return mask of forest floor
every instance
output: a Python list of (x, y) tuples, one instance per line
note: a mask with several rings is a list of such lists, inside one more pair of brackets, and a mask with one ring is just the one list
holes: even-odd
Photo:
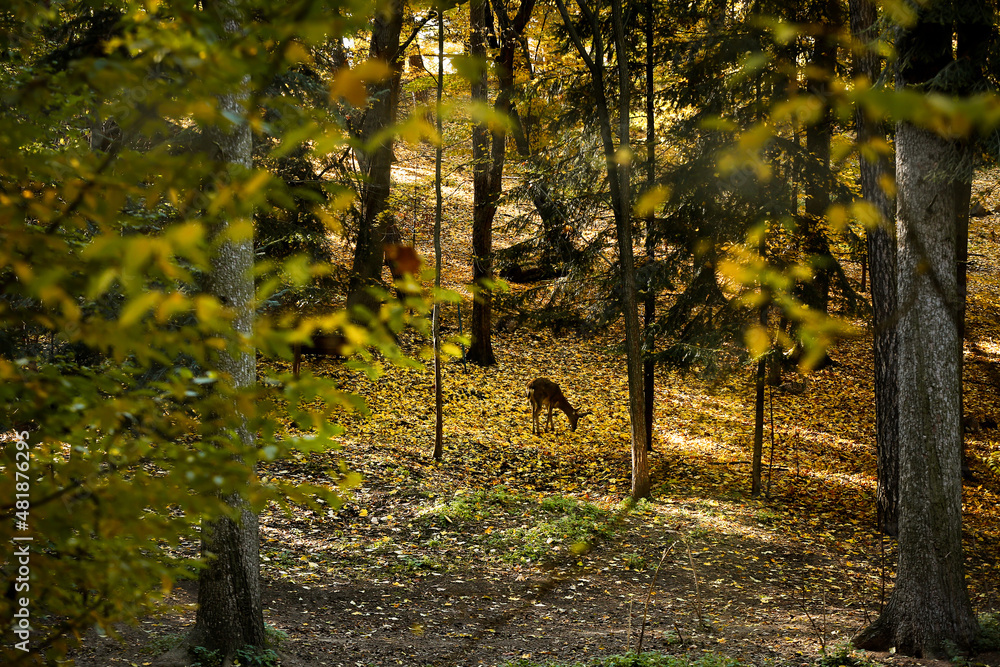
[[(432, 460), (434, 421), (431, 372), (390, 368), (375, 382), (329, 359), (310, 360), (308, 368), (366, 396), (369, 416), (344, 414), (342, 449), (279, 462), (263, 474), (322, 482), (343, 461), (364, 479), (340, 510), (268, 509), (261, 518), (265, 621), (286, 636), (281, 649), (288, 665), (499, 665), (521, 661), (582, 661), (638, 648), (694, 657), (716, 654), (756, 665), (800, 665), (843, 651), (850, 636), (875, 618), (892, 585), (895, 543), (879, 537), (874, 526), (875, 463), (871, 344), (867, 335), (839, 342), (830, 352), (837, 365), (775, 389), (769, 399), (764, 496), (750, 498), (753, 389), (751, 369), (710, 381), (663, 371), (657, 377), (654, 450), (649, 457), (654, 499), (632, 506), (626, 382), (620, 336), (613, 330), (585, 337), (523, 328), (494, 337), (500, 364), (488, 369), (451, 361), (444, 369), (444, 458)], [(1000, 335), (996, 325), (1000, 299), (1000, 249), (989, 218), (973, 222), (965, 412), (978, 421), (967, 439), (974, 480), (965, 486), (965, 549), (970, 596), (978, 613), (1000, 611), (1000, 480), (987, 463), (998, 451)], [(194, 622), (194, 583), (176, 588), (163, 614), (121, 629), (124, 642), (91, 634), (74, 657), (81, 667), (148, 664)], [(453, 172), (446, 192), (445, 282), (462, 291), (469, 280), (469, 181)], [(594, 410), (574, 433), (558, 412), (555, 432), (533, 437), (524, 385), (539, 374), (558, 381), (574, 406)], [(431, 258), (428, 217), (413, 215), (420, 253)], [(886, 664), (920, 663), (884, 653), (868, 656)], [(403, 152), (397, 176), (405, 179), (410, 154)], [(974, 660), (999, 665), (996, 655)]]

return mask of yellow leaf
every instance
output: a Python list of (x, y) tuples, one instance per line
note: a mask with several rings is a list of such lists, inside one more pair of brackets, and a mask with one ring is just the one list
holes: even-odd
[(290, 63), (312, 63), (312, 57), (308, 50), (300, 42), (291, 42), (287, 47), (285, 51), (285, 58)]
[(635, 212), (637, 216), (642, 217), (652, 215), (656, 209), (664, 203), (670, 197), (670, 190), (669, 186), (659, 185), (650, 189), (641, 196), (635, 206)]
[(356, 107), (364, 106), (368, 95), (366, 83), (377, 81), (387, 78), (392, 71), (386, 63), (376, 60), (367, 60), (352, 68), (340, 71), (334, 78), (330, 86), (330, 95), (332, 100), (343, 98)]
[(770, 336), (767, 330), (757, 324), (749, 328), (745, 335), (745, 342), (748, 349), (755, 358), (767, 352), (770, 347)]

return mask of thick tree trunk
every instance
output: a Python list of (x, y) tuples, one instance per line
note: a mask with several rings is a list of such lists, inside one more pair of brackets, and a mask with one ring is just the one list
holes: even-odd
[[(384, 261), (384, 240), (388, 229), (394, 224), (386, 210), (391, 184), (391, 167), (393, 156), (393, 138), (387, 133), (385, 139), (368, 153), (359, 153), (358, 161), (365, 179), (360, 198), (361, 217), (353, 261), (347, 302), (348, 308), (362, 307), (375, 313), (380, 305), (368, 289), (380, 280)], [(366, 141), (389, 128), (395, 122), (400, 82), (399, 48), (403, 14), (402, 0), (390, 0), (386, 6), (387, 12), (377, 11), (372, 31), (369, 58), (386, 61), (394, 71), (388, 82), (375, 83), (368, 87), (372, 101), (363, 118), (360, 136)]]
[[(972, 185), (971, 180), (956, 180), (955, 185), (955, 214), (957, 226), (956, 237), (957, 286), (959, 298), (958, 326), (960, 344), (964, 345), (966, 329), (965, 323), (968, 286), (968, 241)], [(972, 476), (967, 457), (964, 428), (960, 431), (962, 439), (962, 472), (963, 478), (968, 479)], [(960, 397), (960, 415), (964, 416), (964, 388)], [(962, 376), (963, 354), (960, 358), (960, 377)]]
[(961, 343), (958, 333), (959, 298), (956, 271), (955, 191), (953, 183), (940, 178), (939, 165), (952, 159), (959, 163), (957, 144), (905, 122), (897, 127), (899, 356), (909, 362), (898, 366), (898, 384), (900, 388), (899, 529), (899, 562), (895, 588), (881, 616), (855, 638), (855, 646), (872, 649), (895, 646), (901, 653), (928, 657), (945, 656), (950, 647), (969, 648), (978, 629), (965, 586), (962, 544), (960, 370)]
[[(503, 127), (495, 127), (489, 137), (485, 123), (473, 128), (474, 196), (473, 243), (473, 279), (478, 292), (473, 307), (472, 330), (472, 342), (468, 358), (479, 365), (494, 365), (496, 360), (491, 341), (491, 320), (492, 294), (486, 283), (494, 278), (493, 267), (492, 226), (502, 190), (502, 178), (506, 155), (507, 133)], [(536, 0), (523, 0), (513, 20), (508, 16), (503, 5), (494, 7), (501, 30), (499, 51), (495, 60), (498, 93), (494, 108), (501, 113), (516, 119), (513, 106), (514, 90), (514, 58)], [(486, 60), (485, 43), (487, 0), (476, 0), (470, 7), (470, 23), (471, 29), (470, 54)], [(485, 103), (488, 98), (485, 70), (480, 80), (472, 83), (472, 99)]]
[[(492, 226), (496, 210), (500, 184), (492, 182), (494, 163), (498, 161), (501, 175), (505, 155), (502, 144), (500, 155), (491, 155), (489, 129), (484, 121), (474, 125), (472, 130), (473, 176), (474, 193), (472, 238), (474, 298), (470, 333), (472, 339), (467, 358), (482, 366), (494, 365), (496, 361), (492, 345), (491, 332), (491, 318), (492, 296), (488, 284), (493, 278)], [(470, 7), (470, 55), (486, 63), (486, 0), (472, 0)], [(488, 97), (487, 71), (485, 65), (471, 83), (471, 96), (474, 103), (486, 104)]]
[[(249, 646), (260, 650), (266, 647), (260, 585), (258, 518), (239, 494), (233, 494), (227, 501), (239, 512), (239, 521), (222, 518), (203, 526), (202, 553), (208, 560), (207, 566), (199, 574), (198, 606), (195, 627), (188, 643), (218, 651), (228, 661), (238, 649)], [(249, 337), (252, 332), (254, 314), (253, 239), (249, 238), (238, 241), (229, 240), (222, 245), (212, 262), (212, 270), (208, 277), (208, 290), (221, 302), (239, 314), (233, 324), (236, 331)], [(209, 143), (217, 148), (216, 160), (221, 164), (233, 164), (249, 169), (251, 165), (251, 137), (249, 126), (245, 122), (229, 133), (213, 127), (207, 131)], [(248, 352), (234, 354), (222, 349), (216, 358), (217, 370), (222, 377), (228, 377), (235, 388), (252, 386), (256, 381), (256, 356)], [(222, 95), (219, 108), (235, 116), (244, 115), (243, 102), (235, 95)], [(244, 448), (252, 448), (256, 437), (244, 421), (235, 431)], [(224, 22), (228, 33), (239, 32), (238, 22), (232, 17)], [(221, 5), (234, 15), (237, 11), (226, 3)], [(216, 236), (227, 233), (224, 226), (216, 231)]]
[[(882, 532), (893, 537), (897, 534), (898, 510), (898, 395), (896, 376), (898, 362), (896, 323), (896, 258), (895, 215), (892, 204), (881, 182), (883, 178), (891, 178), (891, 166), (887, 158), (868, 160), (863, 150), (859, 152), (862, 196), (881, 213), (881, 224), (867, 231), (867, 251), (871, 277), (871, 293), (873, 312), (873, 339), (878, 483), (876, 503), (877, 525)], [(878, 80), (881, 72), (880, 56), (871, 44), (875, 38), (877, 14), (873, 0), (850, 0), (851, 34), (865, 49), (854, 55), (854, 75), (866, 77), (872, 83)], [(866, 117), (864, 110), (860, 108), (856, 114), (857, 142), (862, 148), (873, 139), (884, 139), (887, 133), (884, 123)]]

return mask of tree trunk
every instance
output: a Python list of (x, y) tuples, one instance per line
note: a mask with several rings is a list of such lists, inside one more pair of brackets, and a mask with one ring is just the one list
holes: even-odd
[[(641, 331), (639, 325), (632, 235), (630, 165), (627, 160), (618, 165), (610, 142), (605, 142), (605, 150), (609, 165), (616, 162), (619, 185), (617, 195), (612, 187), (612, 194), (617, 210), (616, 221), (623, 289), (623, 304), (626, 333), (626, 348), (630, 409), (632, 424), (631, 442), (632, 448), (632, 497), (636, 500), (650, 497), (650, 484), (647, 458), (643, 367)], [(619, 88), (619, 151), (631, 157), (630, 134), (630, 77), (621, 0), (611, 0), (613, 25), (615, 40), (615, 54)], [(609, 170), (611, 181), (616, 180)]]
[[(767, 364), (768, 357), (765, 353), (758, 361), (755, 382), (755, 411), (754, 434), (752, 457), (752, 484), (751, 495), (756, 498), (761, 492), (764, 413), (765, 391)], [(767, 247), (767, 236), (765, 230), (760, 236), (758, 251), (759, 255), (764, 263)], [(768, 305), (761, 305), (759, 311), (758, 316), (761, 327), (766, 328), (768, 324)]]
[[(655, 363), (652, 357), (655, 350), (655, 337), (652, 332), (652, 326), (655, 321), (656, 297), (655, 281), (650, 271), (645, 296), (643, 332), (645, 337), (643, 371), (644, 378), (643, 389), (645, 407), (646, 451), (652, 451), (655, 399)], [(646, 110), (646, 177), (647, 191), (655, 187), (655, 119), (654, 98), (653, 21), (654, 13), (652, 0), (646, 0), (645, 52), (645, 77), (646, 89), (645, 94)], [(653, 229), (655, 220), (654, 213), (651, 209), (646, 220), (646, 258), (650, 265), (655, 261), (654, 253), (655, 249)]]
[[(208, 559), (206, 568), (199, 572), (198, 609), (190, 644), (219, 651), (225, 662), (239, 649), (248, 646), (261, 650), (266, 647), (260, 585), (258, 518), (240, 494), (233, 494), (226, 501), (238, 510), (239, 521), (223, 517), (202, 527), (202, 555)], [(234, 324), (236, 331), (247, 336), (251, 336), (254, 316), (253, 238), (225, 241), (214, 258), (208, 280), (208, 291), (238, 314)], [(234, 131), (226, 132), (214, 127), (207, 130), (209, 145), (214, 145), (218, 152), (214, 157), (221, 164), (235, 164), (247, 169), (251, 167), (251, 136), (249, 126), (242, 122)], [(252, 386), (256, 381), (256, 355), (248, 352), (233, 354), (228, 350), (220, 350), (216, 359), (219, 376), (230, 379), (235, 388)], [(245, 115), (244, 102), (236, 95), (220, 95), (219, 109), (236, 117)], [(229, 15), (224, 22), (226, 32), (239, 33), (238, 11), (229, 1), (218, 6)], [(236, 430), (244, 448), (253, 448), (255, 437), (244, 420)], [(214, 232), (216, 236), (226, 235), (228, 225), (224, 224)], [(238, 412), (240, 407), (233, 405), (232, 409)]]
[[(391, 184), (391, 167), (393, 156), (393, 137), (387, 133), (382, 143), (367, 153), (358, 151), (358, 162), (365, 180), (360, 197), (361, 218), (359, 225), (347, 300), (348, 309), (362, 307), (372, 313), (377, 312), (380, 304), (368, 289), (380, 281), (384, 259), (384, 238), (388, 229), (394, 224), (386, 210)], [(361, 123), (360, 138), (367, 141), (388, 129), (395, 122), (400, 82), (399, 48), (403, 14), (402, 0), (390, 0), (383, 11), (376, 12), (371, 39), (369, 57), (385, 61), (393, 69), (389, 81), (374, 83), (369, 86), (370, 104)]]
[[(867, 252), (871, 278), (871, 293), (873, 312), (873, 343), (876, 422), (876, 443), (878, 478), (876, 510), (878, 528), (885, 534), (896, 536), (898, 521), (898, 395), (896, 376), (898, 363), (896, 323), (896, 260), (895, 217), (891, 201), (881, 183), (882, 178), (892, 178), (890, 162), (884, 158), (874, 161), (864, 158), (864, 151), (859, 151), (862, 196), (881, 213), (881, 224), (867, 231)], [(850, 0), (851, 35), (865, 48), (854, 56), (854, 77), (864, 76), (872, 84), (879, 79), (881, 69), (880, 58), (874, 46), (877, 12), (873, 0)], [(887, 133), (884, 123), (866, 117), (864, 110), (859, 108), (855, 116), (858, 146), (863, 147), (873, 139), (884, 139)]]
[[(578, 53), (587, 65), (596, 105), (616, 225), (622, 286), (631, 433), (632, 467), (632, 498), (637, 499), (650, 497), (650, 482), (645, 443), (646, 434), (643, 389), (641, 334), (639, 324), (630, 213), (630, 171), (627, 164), (618, 164), (617, 151), (630, 154), (629, 137), (629, 79), (627, 57), (617, 57), (616, 64), (619, 87), (619, 148), (615, 146), (604, 80), (604, 50), (598, 18), (587, 5), (585, 0), (577, 0), (578, 6), (590, 24), (593, 48), (588, 51), (576, 29), (563, 0), (556, 0), (563, 21)], [(621, 0), (612, 0), (612, 17), (617, 55), (626, 54)]]
[[(494, 279), (492, 226), (502, 189), (502, 179), (506, 156), (507, 132), (503, 126), (496, 126), (491, 133), (491, 143), (487, 143), (486, 124), (480, 124), (473, 129), (474, 189), (473, 250), (473, 277), (477, 290), (477, 297), (473, 306), (472, 343), (468, 358), (479, 365), (494, 365), (496, 361), (490, 337), (492, 294), (485, 282)], [(494, 7), (500, 27), (499, 51), (495, 59), (498, 94), (494, 106), (497, 111), (518, 122), (513, 102), (515, 90), (514, 59), (535, 4), (535, 0), (522, 0), (517, 13), (512, 20), (507, 14), (506, 7), (501, 4)], [(473, 34), (470, 43), (470, 53), (485, 60), (486, 56), (485, 42), (487, 0), (478, 0), (469, 7)], [(473, 81), (473, 98), (485, 103), (487, 98), (486, 75), (484, 71), (480, 87)]]
[[(432, 335), (433, 339), (435, 380), (434, 386), (435, 414), (435, 436), (433, 458), (440, 461), (443, 457), (443, 397), (441, 359), (440, 320), (440, 304), (436, 300), (433, 307), (432, 324)], [(440, 140), (435, 151), (435, 177), (436, 209), (434, 231), (435, 271), (435, 287), (440, 289), (441, 281), (442, 255), (441, 234), (443, 210), (442, 175), (443, 147)], [(443, 137), (442, 110), (444, 65), (444, 19), (442, 10), (438, 8), (438, 66), (436, 124), (439, 137)]]
[(823, 228), (826, 213), (829, 208), (833, 182), (830, 166), (832, 130), (832, 111), (828, 102), (830, 95), (830, 81), (835, 73), (840, 16), (839, 0), (829, 0), (819, 16), (815, 17), (818, 23), (827, 27), (815, 38), (813, 52), (810, 59), (811, 71), (816, 75), (808, 77), (806, 83), (808, 91), (822, 107), (820, 119), (805, 128), (806, 150), (810, 159), (813, 173), (805, 181), (805, 206), (804, 225), (805, 249), (813, 266), (813, 279), (803, 285), (804, 301), (811, 307), (827, 313), (830, 295), (831, 273), (834, 262)]
[[(492, 178), (497, 161), (501, 175), (506, 146), (501, 142), (499, 155), (491, 154), (488, 127), (484, 121), (474, 125), (472, 131), (473, 182), (474, 190), (472, 243), (473, 249), (473, 283), (474, 298), (470, 333), (472, 338), (468, 358), (475, 363), (484, 366), (494, 365), (496, 361), (491, 341), (491, 315), (492, 297), (488, 283), (493, 279), (492, 227), (500, 188), (499, 178), (495, 184)], [(484, 65), (471, 82), (471, 96), (473, 103), (487, 104), (488, 90), (486, 62), (486, 22), (487, 0), (472, 0), (470, 7), (470, 39), (469, 52), (472, 57), (481, 61)]]
[[(957, 286), (959, 298), (958, 309), (958, 332), (960, 343), (964, 348), (965, 333), (966, 329), (965, 324), (967, 296), (968, 254), (968, 242), (972, 185), (971, 180), (956, 180), (955, 184), (955, 214), (957, 227), (956, 236), (956, 242)], [(971, 477), (966, 450), (964, 428), (959, 430), (962, 440), (962, 476), (967, 479)], [(964, 416), (964, 388), (960, 396), (960, 416)], [(960, 357), (960, 377), (962, 377), (962, 368), (964, 364), (963, 353)]]
[(868, 649), (895, 647), (902, 653), (926, 657), (945, 657), (951, 648), (968, 649), (978, 630), (966, 589), (962, 546), (960, 370), (961, 344), (958, 334), (959, 298), (956, 271), (955, 189), (953, 183), (934, 176), (943, 160), (957, 159), (958, 145), (903, 121), (897, 127), (898, 235), (899, 357), (909, 362), (898, 366), (898, 384), (900, 388), (899, 473), (899, 559), (896, 584), (888, 603), (879, 618), (854, 639), (855, 646)]

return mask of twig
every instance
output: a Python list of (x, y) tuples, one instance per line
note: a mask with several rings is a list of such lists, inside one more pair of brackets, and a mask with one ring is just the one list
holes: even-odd
[(632, 623), (632, 610), (633, 600), (630, 599), (629, 602), (628, 611), (627, 630), (625, 640), (625, 650), (627, 654), (630, 644), (631, 633)]
[(773, 409), (773, 386), (769, 386), (770, 422), (771, 442), (767, 480), (767, 484), (765, 493), (765, 497), (770, 498), (771, 483), (772, 477), (772, 472), (774, 469), (773, 460), (775, 445), (775, 429)]
[[(825, 654), (826, 650), (825, 634), (823, 630), (826, 626), (825, 611), (823, 612), (823, 618), (821, 619), (823, 623), (822, 627), (819, 626), (810, 614), (805, 603), (805, 586), (803, 583), (802, 590), (802, 597), (800, 602), (802, 609), (818, 638), (820, 643), (821, 652)], [(822, 602), (824, 610), (825, 610), (825, 593), (823, 593), (823, 602)]]
[(689, 561), (691, 566), (694, 579), (695, 593), (695, 606), (696, 616), (700, 627), (704, 627), (705, 625), (701, 611), (701, 606), (700, 589), (696, 570), (690, 546), (690, 544), (686, 544)]
[(643, 618), (638, 641), (636, 653), (641, 655), (645, 628), (647, 623), (648, 615), (648, 607), (651, 597), (654, 585), (661, 567), (666, 557), (676, 544), (676, 539), (670, 546), (665, 549), (651, 579), (647, 593), (644, 608)]

